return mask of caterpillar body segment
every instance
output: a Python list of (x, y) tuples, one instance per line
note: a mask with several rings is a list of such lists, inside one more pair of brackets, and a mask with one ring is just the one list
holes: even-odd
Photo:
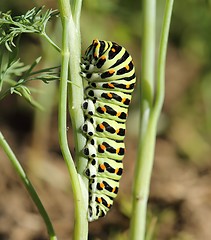
[(107, 138), (120, 141), (123, 141), (125, 136), (125, 124), (108, 119), (107, 118), (105, 122), (105, 119), (99, 117), (93, 116), (87, 119), (86, 119), (82, 127), (82, 131), (88, 136), (86, 137), (94, 137), (92, 136), (103, 138)]
[(85, 94), (87, 97), (88, 95), (90, 99), (94, 100), (103, 101), (106, 103), (112, 103), (121, 106), (125, 107), (129, 106), (131, 99), (131, 94), (129, 93), (118, 92), (114, 90), (107, 91), (109, 90), (94, 89), (91, 87), (87, 87), (85, 90)]
[(84, 114), (88, 116), (93, 116), (93, 115), (101, 118), (105, 118), (113, 120), (119, 122), (125, 122), (127, 117), (127, 112), (128, 114), (127, 108), (122, 107), (114, 104), (109, 103), (111, 104), (104, 103), (100, 101), (96, 100), (93, 101), (92, 99), (86, 99), (83, 104), (83, 106)]
[(92, 158), (98, 157), (99, 158), (104, 157), (113, 159), (118, 160), (122, 160), (123, 157), (125, 152), (125, 146), (124, 142), (117, 142), (113, 140), (109, 139), (97, 138), (89, 138), (85, 147), (83, 151), (85, 156)]
[(86, 169), (85, 171), (85, 175), (90, 179), (96, 178), (97, 177), (116, 180), (119, 181), (122, 175), (123, 171), (123, 164), (121, 160), (119, 161), (113, 159), (105, 158), (101, 158), (95, 157), (97, 158), (90, 158)]
[(135, 84), (135, 75), (130, 79), (132, 80), (128, 81), (124, 79), (118, 79), (122, 81), (116, 82), (113, 81), (109, 82), (94, 82), (90, 83), (90, 86), (95, 89), (109, 90), (113, 90), (114, 89), (119, 92), (129, 93), (133, 92)]

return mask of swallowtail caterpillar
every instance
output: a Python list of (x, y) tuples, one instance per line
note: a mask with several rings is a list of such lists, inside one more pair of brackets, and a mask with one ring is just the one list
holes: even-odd
[(119, 181), (123, 172), (123, 165), (122, 160), (125, 153), (125, 146), (124, 141), (127, 115), (132, 93), (136, 82), (135, 69), (132, 59), (130, 55), (125, 48), (113, 42), (109, 41), (94, 40), (87, 49), (81, 63), (81, 75), (88, 84), (84, 91), (85, 95), (85, 100), (82, 106), (84, 113), (85, 121), (82, 127), (82, 131), (86, 135), (87, 141), (83, 151), (88, 160), (88, 164), (86, 169), (85, 174), (89, 180), (89, 202), (88, 219), (90, 222), (96, 220), (101, 217), (105, 216), (113, 204), (113, 200), (117, 195), (119, 187)]

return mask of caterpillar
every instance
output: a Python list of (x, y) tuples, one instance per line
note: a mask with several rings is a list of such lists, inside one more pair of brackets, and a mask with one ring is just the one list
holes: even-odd
[(86, 84), (84, 91), (85, 99), (82, 105), (85, 121), (81, 128), (87, 139), (83, 152), (88, 160), (87, 168), (85, 170), (85, 174), (89, 181), (89, 196), (88, 217), (89, 223), (101, 217), (105, 216), (113, 204), (113, 200), (117, 195), (119, 187), (119, 181), (123, 172), (123, 165), (122, 160), (125, 153), (125, 146), (124, 141), (126, 124), (125, 124), (128, 114), (128, 109), (131, 99), (131, 95), (134, 89), (136, 79), (135, 72), (135, 68), (131, 57), (124, 47), (118, 45), (117, 43), (109, 41), (93, 40), (92, 44), (88, 47), (81, 62), (81, 75), (84, 79)]

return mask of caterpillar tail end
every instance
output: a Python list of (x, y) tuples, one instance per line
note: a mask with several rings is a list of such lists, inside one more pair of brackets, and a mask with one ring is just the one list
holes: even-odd
[(99, 207), (99, 205), (97, 206), (92, 206), (90, 205), (88, 209), (88, 222), (92, 222), (97, 220), (102, 217), (104, 217), (107, 213), (107, 211), (106, 210)]

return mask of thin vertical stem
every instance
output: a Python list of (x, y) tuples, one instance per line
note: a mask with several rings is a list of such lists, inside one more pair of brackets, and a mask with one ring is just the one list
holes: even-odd
[[(146, 69), (142, 69), (142, 78), (144, 82), (142, 86), (142, 102), (141, 125), (139, 143), (139, 149), (134, 180), (133, 199), (133, 206), (131, 224), (131, 233), (130, 240), (145, 240), (147, 204), (149, 193), (152, 168), (153, 164), (156, 135), (157, 125), (164, 99), (165, 70), (165, 62), (168, 36), (173, 5), (173, 0), (167, 0), (165, 9), (159, 49), (157, 72), (157, 87), (155, 92), (152, 96), (148, 93), (153, 89), (153, 82), (154, 76)], [(154, 57), (151, 51), (151, 57), (144, 55), (142, 58), (143, 63), (142, 68), (149, 68), (155, 64), (147, 65), (150, 62), (149, 57), (154, 63), (155, 59), (155, 50), (154, 53)], [(150, 42), (143, 42), (143, 48), (151, 48)], [(144, 12), (146, 9), (146, 14), (144, 20), (144, 25), (146, 28), (147, 16), (147, 10), (144, 6)], [(152, 21), (155, 23), (155, 10), (154, 13)], [(146, 0), (144, 4), (150, 4), (151, 1)], [(154, 49), (155, 36), (153, 32), (152, 38), (154, 36), (153, 47)], [(153, 103), (153, 98), (155, 101), (154, 105), (150, 105)], [(149, 32), (146, 38), (148, 38), (150, 33)], [(147, 93), (144, 95), (145, 90)]]
[(141, 95), (142, 99), (145, 103), (146, 104), (142, 104), (143, 109), (142, 110), (142, 114), (145, 109), (149, 107), (150, 108), (152, 107), (154, 91), (154, 87), (155, 83), (154, 79), (155, 75), (155, 54), (156, 32), (156, 0), (143, 0), (143, 20), (142, 18), (143, 25), (143, 29), (142, 36), (143, 34), (142, 45), (142, 58), (141, 79)]
[(80, 186), (82, 194), (79, 205), (80, 205), (80, 220), (83, 231), (84, 237), (80, 239), (86, 239), (88, 232), (88, 222), (87, 218), (88, 206), (88, 179), (84, 176), (84, 171), (87, 165), (87, 159), (83, 157), (82, 150), (86, 143), (86, 137), (82, 134), (81, 127), (84, 122), (84, 118), (82, 108), (82, 104), (84, 100), (83, 94), (84, 94), (82, 79), (79, 74), (81, 70), (80, 68), (81, 52), (81, 47), (80, 32), (79, 28), (73, 20), (74, 19), (70, 19), (69, 28), (68, 27), (69, 35), (69, 48), (71, 59), (70, 57), (69, 68), (70, 83), (68, 87), (68, 104), (74, 136), (75, 148), (75, 160), (77, 168), (78, 176), (80, 179)]
[(68, 92), (69, 102), (69, 110), (71, 118), (72, 125), (74, 132), (75, 145), (76, 159), (77, 168), (78, 172), (83, 178), (84, 174), (83, 175), (84, 170), (87, 165), (87, 159), (83, 158), (82, 151), (86, 142), (86, 137), (82, 134), (81, 127), (84, 122), (84, 117), (82, 108), (82, 104), (84, 100), (84, 92), (82, 79), (79, 73), (81, 71), (80, 67), (81, 55), (81, 40), (79, 26), (71, 19), (69, 27), (69, 32), (71, 33), (69, 37), (70, 39), (69, 44), (70, 54), (71, 58), (69, 63), (70, 75), (70, 80), (71, 84), (69, 84)]
[[(156, 9), (156, 0), (143, 0), (143, 26), (142, 55), (142, 63), (141, 86), (141, 115), (140, 119), (142, 120), (140, 126), (139, 140), (138, 157), (136, 162), (134, 182), (133, 191), (133, 205), (131, 222), (130, 231), (130, 240), (144, 240), (145, 236), (146, 216), (149, 185), (153, 160), (153, 155), (154, 145), (153, 138), (154, 134), (153, 130), (149, 125), (149, 120), (153, 101), (154, 85), (154, 76), (155, 54), (155, 31)], [(150, 143), (150, 151), (149, 149), (149, 145)]]
[(84, 100), (84, 91), (82, 79), (80, 75), (81, 48), (80, 23), (80, 15), (82, 0), (75, 0), (72, 10), (73, 18), (70, 19), (69, 30), (69, 44), (70, 56), (69, 69), (70, 83), (68, 87), (68, 95), (69, 109), (74, 136), (75, 148), (75, 158), (77, 169), (80, 179), (82, 195), (83, 199), (81, 200), (80, 207), (81, 218), (80, 219), (83, 225), (84, 235), (88, 234), (88, 222), (87, 218), (88, 206), (88, 179), (85, 177), (84, 172), (87, 165), (87, 159), (83, 157), (82, 150), (86, 143), (86, 137), (82, 134), (81, 127), (84, 122), (84, 117), (82, 109), (82, 104)]
[(82, 2), (82, 0), (73, 0), (72, 7), (73, 21), (74, 19), (75, 25), (79, 30), (80, 28), (80, 17)]

